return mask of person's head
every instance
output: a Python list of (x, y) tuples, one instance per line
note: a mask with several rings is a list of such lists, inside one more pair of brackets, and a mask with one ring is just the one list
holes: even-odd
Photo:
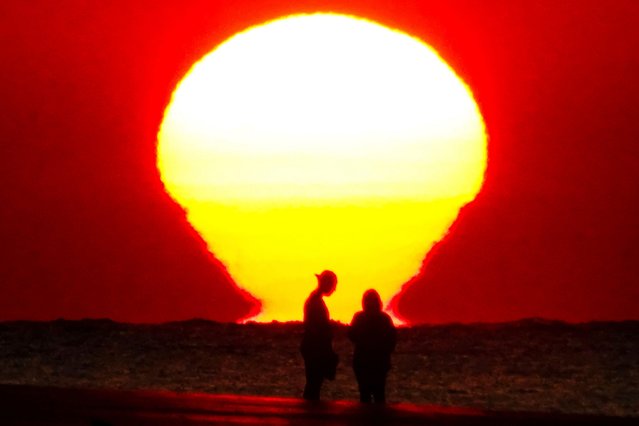
[(319, 274), (315, 274), (317, 278), (318, 282), (318, 288), (322, 294), (330, 296), (335, 290), (337, 282), (337, 278), (334, 272), (329, 270), (325, 270)]
[(365, 312), (378, 312), (382, 310), (382, 302), (380, 297), (377, 291), (373, 289), (368, 289), (364, 294), (362, 300), (362, 307)]

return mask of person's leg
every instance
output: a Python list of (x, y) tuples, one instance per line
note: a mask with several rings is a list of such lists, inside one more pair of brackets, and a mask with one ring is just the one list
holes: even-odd
[(323, 380), (323, 373), (321, 365), (318, 363), (312, 361), (314, 360), (305, 360), (305, 367), (306, 383), (303, 394), (303, 398), (307, 400), (319, 400), (321, 387)]
[(372, 403), (372, 393), (367, 375), (360, 369), (354, 369), (355, 375), (357, 380), (360, 397), (360, 403)]
[(377, 374), (374, 378), (371, 388), (373, 394), (374, 402), (377, 404), (383, 404), (386, 402), (385, 395), (385, 390), (386, 374)]
[(372, 394), (371, 389), (369, 383), (366, 382), (361, 380), (358, 380), (358, 385), (360, 396), (360, 402), (363, 403), (371, 403), (372, 401)]

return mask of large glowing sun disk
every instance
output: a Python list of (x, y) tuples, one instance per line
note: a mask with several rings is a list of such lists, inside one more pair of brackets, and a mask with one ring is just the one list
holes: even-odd
[(175, 90), (158, 134), (158, 166), (168, 193), (186, 209), (189, 221), (207, 242), (211, 251), (223, 262), (237, 283), (259, 298), (264, 305), (259, 320), (300, 319), (304, 299), (315, 285), (313, 274), (327, 268), (335, 270), (339, 280), (337, 292), (327, 301), (333, 317), (346, 322), (358, 308), (363, 291), (374, 286), (387, 301), (418, 271), (427, 250), (445, 234), (461, 206), (472, 200), (480, 189), (486, 165), (486, 137), (482, 117), (468, 87), (428, 45), (408, 35), (359, 18), (333, 14), (294, 15), (255, 27), (233, 36), (194, 65)]

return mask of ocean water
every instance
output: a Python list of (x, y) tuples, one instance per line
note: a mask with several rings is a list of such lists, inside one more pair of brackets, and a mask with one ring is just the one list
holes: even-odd
[[(639, 322), (569, 324), (542, 320), (525, 320), (511, 323), (491, 324), (419, 326), (400, 329), (392, 368), (387, 381), (388, 401), (473, 407), (488, 409), (639, 416)], [(60, 321), (48, 322), (0, 322), (0, 383), (93, 388), (136, 389), (164, 389), (178, 391), (299, 397), (304, 384), (303, 362), (298, 350), (302, 331), (301, 323), (223, 324), (201, 320), (152, 325), (121, 324), (106, 320)], [(336, 380), (323, 384), (322, 398), (358, 400), (357, 388), (351, 366), (352, 348), (343, 325), (336, 325), (335, 350), (341, 357)]]

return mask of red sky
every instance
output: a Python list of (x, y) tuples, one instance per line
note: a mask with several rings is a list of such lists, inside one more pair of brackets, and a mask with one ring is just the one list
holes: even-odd
[(2, 197), (0, 207), (1, 262), (0, 291), (0, 320), (106, 317), (121, 321), (152, 322), (202, 317), (224, 321), (237, 320), (257, 308), (256, 302), (238, 290), (187, 223), (183, 212), (164, 192), (155, 167), (155, 136), (171, 92), (191, 64), (232, 34), (249, 26), (293, 12), (336, 11), (363, 16), (414, 34), (435, 47), (474, 90), (489, 131), (489, 162), (485, 187), (475, 202), (465, 208), (446, 239), (427, 258), (422, 271), (393, 302), (396, 312), (410, 322), (504, 321), (533, 316), (573, 321), (639, 319), (639, 77), (639, 3), (633, 0), (599, 1), (441, 1), (281, 1), (277, 0), (93, 2), (8, 0), (0, 5), (0, 116)]

